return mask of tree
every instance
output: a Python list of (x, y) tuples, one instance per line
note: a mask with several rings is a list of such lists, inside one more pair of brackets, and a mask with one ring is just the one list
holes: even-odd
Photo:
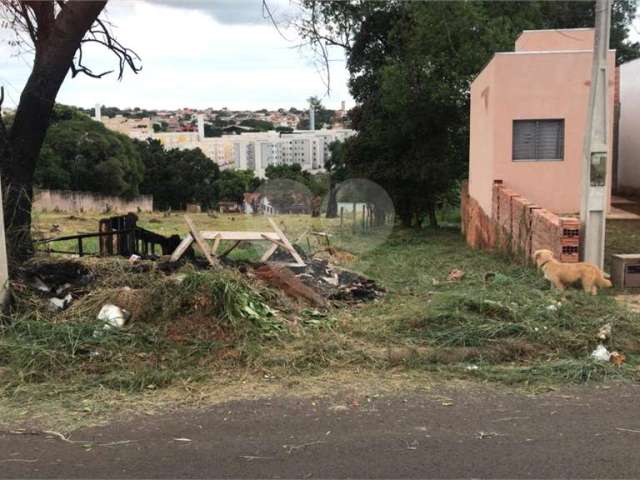
[(313, 174), (307, 171), (303, 170), (300, 164), (281, 164), (279, 165), (268, 165), (265, 171), (265, 175), (268, 180), (287, 179), (301, 184), (309, 190), (313, 196), (318, 196), (322, 197), (328, 190), (328, 180), (326, 174), (319, 173)]
[(41, 188), (77, 190), (95, 192), (110, 195), (132, 196), (138, 194), (144, 171), (143, 163), (133, 141), (127, 136), (106, 129), (103, 124), (95, 121), (73, 108), (58, 105), (54, 108), (51, 124), (47, 132), (34, 175), (34, 184)]
[[(299, 32), (315, 50), (325, 56), (329, 45), (345, 48), (350, 75), (349, 88), (357, 104), (350, 116), (358, 135), (347, 140), (344, 146), (344, 165), (350, 176), (368, 178), (380, 184), (392, 196), (402, 224), (420, 226), (425, 217), (436, 226), (436, 209), (450, 194), (467, 172), (469, 85), (496, 51), (511, 49), (516, 36), (524, 29), (593, 26), (593, 2), (404, 2), (400, 1), (376, 2), (357, 0), (338, 2), (304, 0), (307, 14), (298, 25)], [(630, 23), (636, 9), (636, 0), (617, 0), (614, 5), (614, 19), (611, 36), (612, 48), (617, 48), (619, 61), (640, 55), (640, 46), (627, 40)]]
[(145, 168), (144, 179), (140, 187), (141, 193), (154, 195), (154, 207), (163, 210), (169, 208), (179, 210), (185, 209), (187, 203), (198, 203), (204, 208), (212, 208), (218, 201), (217, 181), (220, 173), (217, 164), (203, 154), (200, 149), (185, 150), (173, 149), (166, 152), (161, 143), (157, 140), (148, 139), (147, 141), (135, 141)]
[(253, 119), (247, 119), (240, 122), (240, 126), (244, 126), (249, 127), (257, 131), (269, 131), (274, 129), (274, 124), (268, 121)]
[(205, 137), (221, 137), (223, 134), (223, 130), (220, 128), (218, 128), (207, 123), (205, 123), (204, 126), (204, 131)]
[[(99, 19), (107, 0), (71, 1), (0, 0), (0, 15), (5, 24), (16, 33), (15, 44), (24, 51), (33, 49), (34, 57), (32, 71), (23, 89), (11, 127), (6, 129), (0, 116), (0, 166), (4, 199), (4, 209), (8, 251), (11, 266), (32, 254), (31, 233), (31, 207), (34, 175), (40, 152), (50, 121), (56, 97), (66, 75), (70, 72), (74, 77), (81, 73), (97, 79), (111, 72), (94, 73), (84, 62), (82, 46), (88, 43), (100, 44), (117, 56), (120, 79), (127, 67), (135, 72), (139, 71), (138, 56), (115, 39), (108, 23)], [(0, 107), (4, 96), (0, 91)]]
[(244, 199), (244, 193), (256, 191), (260, 184), (260, 179), (255, 176), (253, 170), (225, 170), (220, 173), (220, 176), (216, 183), (219, 194), (219, 199), (225, 201), (231, 201), (241, 203)]

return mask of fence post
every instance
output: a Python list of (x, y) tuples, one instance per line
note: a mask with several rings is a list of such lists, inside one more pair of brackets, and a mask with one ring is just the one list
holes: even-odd
[(354, 233), (356, 232), (357, 224), (357, 220), (356, 215), (357, 217), (357, 211), (356, 213), (357, 206), (355, 202), (353, 202), (352, 207), (352, 232)]
[(340, 229), (342, 232), (343, 225), (344, 207), (341, 206), (340, 209)]

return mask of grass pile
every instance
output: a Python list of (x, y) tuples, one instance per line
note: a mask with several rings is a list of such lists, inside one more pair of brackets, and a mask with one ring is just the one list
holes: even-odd
[[(130, 391), (163, 387), (179, 379), (199, 380), (206, 377), (211, 369), (244, 361), (247, 353), (257, 350), (253, 345), (277, 341), (288, 334), (289, 325), (284, 316), (288, 307), (277, 293), (250, 283), (234, 271), (212, 272), (185, 267), (174, 275), (167, 275), (155, 269), (129, 265), (126, 261), (113, 259), (97, 260), (83, 262), (94, 278), (91, 284), (71, 290), (75, 299), (69, 308), (62, 312), (51, 312), (46, 296), (38, 294), (25, 285), (18, 285), (14, 310), (0, 326), (0, 385), (6, 395), (18, 394), (28, 385), (55, 385), (81, 389), (101, 387)], [(122, 329), (107, 329), (95, 317), (105, 303), (113, 303), (132, 312), (132, 322)]]

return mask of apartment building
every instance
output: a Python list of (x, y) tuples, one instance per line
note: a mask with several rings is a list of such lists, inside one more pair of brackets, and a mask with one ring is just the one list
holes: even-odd
[(233, 167), (239, 169), (248, 169), (254, 171), (257, 176), (263, 178), (269, 165), (287, 165), (300, 164), (303, 170), (313, 173), (324, 171), (324, 165), (330, 154), (329, 145), (336, 140), (343, 140), (354, 134), (354, 130), (317, 130), (315, 131), (302, 131), (285, 134), (279, 134), (275, 132), (252, 133), (240, 135), (233, 138)]
[(101, 118), (97, 108), (96, 118), (104, 123), (106, 127), (140, 140), (150, 138), (160, 141), (165, 149), (193, 149), (198, 148), (209, 158), (218, 164), (221, 169), (231, 168), (252, 170), (259, 178), (264, 178), (268, 166), (284, 164), (289, 165), (298, 164), (305, 170), (314, 173), (324, 171), (324, 165), (330, 154), (329, 145), (336, 140), (342, 141), (356, 133), (348, 129), (330, 129), (295, 131), (291, 133), (280, 133), (275, 131), (263, 132), (247, 132), (240, 134), (206, 138), (204, 134), (204, 118), (202, 114), (198, 115), (197, 130), (192, 132), (154, 132), (151, 119), (131, 119), (120, 116), (109, 118)]

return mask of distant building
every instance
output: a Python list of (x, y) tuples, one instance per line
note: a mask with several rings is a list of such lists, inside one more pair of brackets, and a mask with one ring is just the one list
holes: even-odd
[(139, 139), (143, 139), (153, 134), (153, 124), (150, 118), (137, 118), (125, 117), (122, 115), (117, 115), (113, 117), (100, 116), (100, 121), (109, 129), (126, 135), (132, 138)]
[[(227, 133), (232, 133), (221, 137), (204, 137), (204, 118), (202, 114), (197, 114), (197, 124), (180, 125), (176, 115), (166, 112), (158, 112), (158, 117), (138, 119), (128, 118), (121, 115), (111, 118), (102, 116), (101, 121), (106, 127), (140, 140), (151, 138), (159, 141), (165, 149), (192, 149), (199, 148), (206, 156), (219, 165), (221, 169), (230, 168), (252, 170), (256, 176), (263, 178), (268, 165), (298, 164), (305, 170), (314, 173), (323, 171), (325, 162), (329, 156), (329, 145), (336, 140), (343, 140), (355, 134), (354, 130), (344, 129), (328, 129), (295, 131), (291, 133), (280, 133), (275, 131), (255, 132), (251, 128), (235, 125), (222, 129)], [(298, 115), (277, 112), (269, 117), (271, 122), (275, 118), (287, 126), (297, 124)], [(162, 121), (168, 124), (168, 131), (154, 132), (153, 124)], [(250, 114), (253, 112), (240, 112), (240, 114)], [(186, 108), (182, 112), (192, 112)]]

